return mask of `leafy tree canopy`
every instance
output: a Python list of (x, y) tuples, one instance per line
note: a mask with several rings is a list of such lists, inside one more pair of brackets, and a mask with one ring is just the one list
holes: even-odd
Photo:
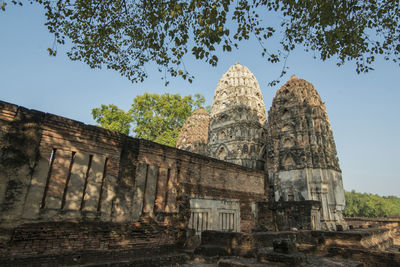
[[(376, 56), (382, 56), (387, 60), (400, 61), (400, 2), (396, 0), (339, 0), (335, 1), (317, 0), (294, 1), (290, 0), (150, 0), (114, 0), (110, 1), (96, 0), (31, 0), (45, 7), (46, 25), (58, 44), (64, 44), (67, 38), (73, 43), (68, 53), (70, 59), (83, 61), (93, 68), (106, 67), (118, 71), (133, 82), (141, 82), (146, 78), (145, 63), (154, 62), (158, 65), (160, 72), (192, 81), (193, 77), (185, 68), (182, 61), (185, 54), (192, 54), (196, 59), (206, 61), (214, 67), (218, 61), (217, 51), (223, 50), (229, 52), (238, 47), (241, 41), (254, 37), (260, 42), (260, 54), (271, 62), (284, 62), (290, 52), (300, 45), (322, 60), (336, 58), (338, 66), (348, 61), (356, 61), (356, 72), (367, 72), (371, 70)], [(272, 52), (265, 42), (278, 34), (281, 49)], [(21, 4), (23, 1), (6, 1), (0, 1), (0, 9), (5, 10), (8, 3)], [(272, 21), (278, 16), (283, 19), (278, 27)], [(56, 55), (55, 47), (49, 49), (50, 55)], [(286, 72), (283, 67), (282, 75)]]
[(344, 211), (344, 215), (350, 217), (381, 217), (400, 216), (400, 198), (393, 196), (384, 197), (376, 195), (364, 193), (359, 193), (354, 191), (349, 192), (345, 192), (346, 206)]
[(164, 145), (175, 146), (177, 138), (183, 125), (187, 118), (191, 115), (193, 111), (203, 106), (205, 102), (205, 98), (201, 94), (196, 94), (192, 97), (191, 95), (182, 97), (178, 94), (170, 94), (166, 93), (161, 95), (147, 93), (136, 96), (134, 99), (130, 110), (126, 112), (114, 105), (101, 105), (101, 107), (92, 110), (93, 117), (101, 127), (127, 134), (132, 125), (135, 137), (154, 141)]
[(94, 120), (100, 125), (104, 128), (122, 133), (128, 135), (131, 125), (130, 125), (133, 121), (132, 116), (128, 113), (121, 109), (120, 109), (115, 105), (111, 104), (107, 106), (107, 105), (102, 104), (101, 107), (92, 109), (92, 115)]

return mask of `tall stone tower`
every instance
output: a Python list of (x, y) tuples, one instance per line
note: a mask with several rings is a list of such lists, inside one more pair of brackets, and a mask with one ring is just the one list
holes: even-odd
[(208, 146), (208, 152), (209, 156), (244, 166), (263, 170), (265, 165), (263, 157), (265, 149), (266, 137), (264, 125), (266, 120), (266, 115), (264, 102), (259, 85), (255, 77), (248, 68), (238, 63), (232, 65), (219, 81), (214, 96), (210, 124)]
[[(335, 144), (325, 106), (313, 85), (305, 80), (293, 77), (278, 90), (268, 114), (268, 133), (267, 166), (270, 183), (273, 184), (275, 201), (284, 200), (284, 201), (317, 200), (321, 202), (321, 212), (320, 225), (315, 227), (330, 230), (335, 230), (337, 225), (345, 226), (342, 214), (345, 204), (344, 192), (341, 171), (339, 166)], [(319, 225), (319, 218), (314, 222)]]
[(199, 110), (194, 111), (192, 115), (186, 120), (178, 137), (176, 146), (177, 148), (204, 155), (207, 155), (207, 147), (209, 126), (210, 120), (210, 116), (207, 111), (202, 108), (198, 109)]

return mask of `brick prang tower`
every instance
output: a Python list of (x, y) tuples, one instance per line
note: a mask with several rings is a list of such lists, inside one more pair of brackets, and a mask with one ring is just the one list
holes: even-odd
[(247, 167), (264, 170), (264, 164), (263, 154), (265, 150), (266, 137), (264, 124), (266, 120), (266, 111), (263, 99), (258, 82), (253, 73), (246, 67), (238, 63), (232, 65), (219, 81), (215, 91), (212, 109), (209, 132), (208, 151), (209, 156)]

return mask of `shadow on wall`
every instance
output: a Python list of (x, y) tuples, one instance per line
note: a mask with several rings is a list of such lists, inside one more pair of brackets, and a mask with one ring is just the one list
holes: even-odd
[(2, 226), (14, 226), (27, 222), (39, 221), (88, 220), (93, 219), (110, 222), (128, 222), (137, 221), (143, 213), (153, 213), (156, 205), (157, 211), (173, 214), (177, 212), (176, 197), (176, 178), (170, 168), (151, 164), (153, 155), (149, 155), (145, 161), (139, 160), (140, 140), (92, 126), (53, 115), (27, 109), (6, 103), (0, 101), (1, 153), (1, 167), (4, 171), (0, 175), (0, 222)]

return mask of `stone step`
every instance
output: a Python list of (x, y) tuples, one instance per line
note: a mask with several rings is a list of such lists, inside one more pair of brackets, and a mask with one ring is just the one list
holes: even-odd
[(183, 251), (171, 251), (171, 253), (160, 253), (154, 250), (154, 253), (146, 254), (132, 250), (118, 251), (87, 251), (73, 254), (51, 255), (28, 257), (22, 257), (0, 261), (0, 266), (10, 267), (13, 266), (70, 266), (142, 266), (146, 267), (147, 266), (151, 267), (156, 266), (175, 266), (178, 264), (182, 264), (190, 261), (193, 256), (191, 253), (187, 253)]
[(118, 267), (131, 266), (151, 267), (158, 266), (176, 266), (179, 264), (183, 264), (191, 259), (187, 253), (178, 253), (180, 254), (162, 255), (154, 255), (153, 257), (149, 257), (129, 259), (113, 261), (101, 263), (90, 263), (83, 265), (80, 264), (75, 266), (86, 266), (84, 267), (95, 266), (105, 267), (112, 266), (120, 266)]
[(195, 250), (195, 254), (200, 254), (208, 257), (217, 256), (226, 256), (230, 255), (230, 251), (228, 251), (225, 247), (214, 245), (202, 245)]
[(231, 259), (222, 259), (218, 261), (218, 267), (272, 267), (279, 266), (281, 265), (273, 264), (266, 264), (257, 262), (257, 260), (253, 258), (235, 258)]

